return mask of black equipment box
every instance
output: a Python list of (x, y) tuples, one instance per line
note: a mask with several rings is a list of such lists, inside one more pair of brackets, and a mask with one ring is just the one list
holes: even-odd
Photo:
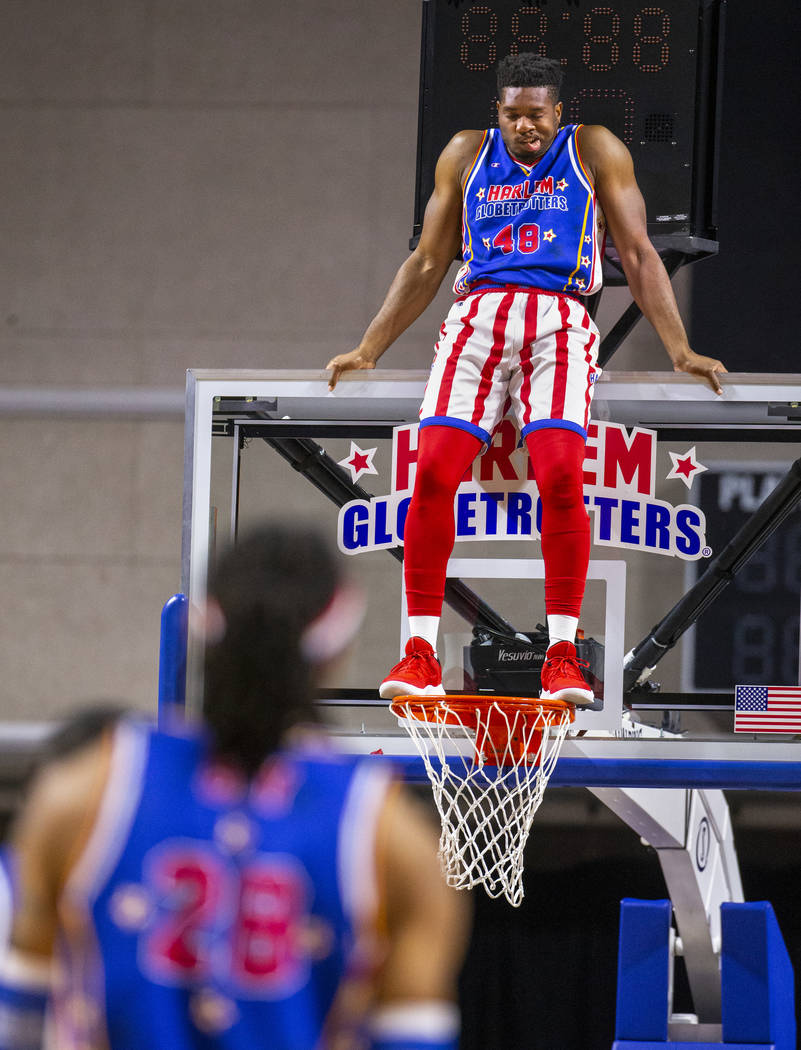
[[(541, 670), (545, 659), (548, 642), (547, 630), (538, 624), (534, 632), (521, 632), (515, 635), (503, 635), (483, 627), (474, 627), (472, 643), (464, 648), (465, 693), (528, 696), (538, 696), (541, 688)], [(581, 669), (596, 698), (603, 698), (603, 678), (604, 646), (594, 639), (578, 637), (576, 643), (577, 655), (580, 661), (587, 664)]]

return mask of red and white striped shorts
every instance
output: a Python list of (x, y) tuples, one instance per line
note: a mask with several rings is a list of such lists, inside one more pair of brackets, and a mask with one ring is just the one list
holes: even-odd
[(596, 363), (600, 332), (579, 300), (559, 293), (514, 286), (475, 292), (455, 302), (442, 326), (420, 412), (421, 426), (441, 424), (468, 430), (488, 444), (499, 421), (510, 412), (524, 437), (534, 429), (557, 426), (573, 430), (586, 437), (594, 384), (601, 372)]

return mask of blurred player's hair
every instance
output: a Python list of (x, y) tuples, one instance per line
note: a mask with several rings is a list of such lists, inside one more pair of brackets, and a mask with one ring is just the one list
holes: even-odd
[(300, 523), (272, 523), (250, 533), (220, 558), (208, 582), (208, 595), (213, 610), (221, 614), (218, 625), (207, 632), (205, 655), (203, 710), (214, 754), (252, 776), (270, 753), (278, 748), (286, 731), (295, 725), (320, 721), (312, 702), (316, 665), (301, 651), (304, 632), (332, 601), (341, 581), (335, 554), (316, 531)]
[(514, 55), (508, 55), (497, 64), (497, 86), (498, 98), (502, 99), (504, 89), (508, 87), (548, 87), (554, 103), (559, 101), (563, 75), (560, 63), (556, 60), (544, 57), (532, 52), (524, 52)]
[(123, 702), (107, 701), (94, 701), (70, 715), (47, 737), (38, 760), (44, 765), (51, 761), (66, 757), (95, 741), (103, 732), (112, 727), (128, 712)]
[(74, 753), (93, 743), (107, 730), (112, 728), (129, 710), (123, 702), (103, 699), (91, 701), (69, 714), (50, 731), (26, 763), (20, 777), (20, 788), (25, 791), (29, 788), (37, 774), (51, 763), (69, 757)]

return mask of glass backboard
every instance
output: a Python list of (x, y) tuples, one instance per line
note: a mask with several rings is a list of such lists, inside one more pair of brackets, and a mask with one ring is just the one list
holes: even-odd
[[(769, 533), (697, 621), (635, 685), (625, 677), (627, 655), (690, 591), (794, 463), (792, 441), (798, 441), (801, 377), (728, 375), (722, 399), (688, 376), (658, 373), (605, 373), (598, 384), (585, 464), (585, 497), (594, 530), (591, 565), (580, 627), (596, 698), (593, 709), (580, 713), (553, 782), (776, 787), (801, 784), (801, 747), (794, 733), (734, 732), (735, 686), (798, 685), (799, 525), (797, 503)], [(347, 662), (325, 683), (319, 699), (346, 749), (408, 756), (414, 777), (410, 745), (376, 690), (406, 639), (401, 583), (403, 526), (414, 477), (417, 411), (427, 377), (422, 373), (386, 371), (346, 375), (332, 394), (324, 374), (315, 372), (192, 372), (188, 376), (183, 575), (190, 602), (203, 598), (207, 566), (221, 544), (266, 515), (288, 515), (318, 522), (337, 544), (348, 571), (370, 595), (370, 614)], [(457, 540), (451, 561), (440, 643), (446, 690), (523, 695), (535, 688), (538, 630), (545, 621), (536, 486), (511, 423), (505, 422), (460, 488), (455, 506)], [(199, 655), (190, 651), (190, 697)], [(749, 609), (749, 596), (759, 587), (759, 608)], [(756, 655), (745, 660), (745, 641)], [(761, 630), (749, 641), (749, 624)]]

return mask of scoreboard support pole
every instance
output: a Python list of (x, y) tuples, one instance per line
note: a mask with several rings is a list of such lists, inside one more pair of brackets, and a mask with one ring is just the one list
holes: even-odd
[[(621, 315), (606, 335), (601, 339), (598, 355), (598, 365), (604, 369), (614, 354), (639, 321), (643, 316), (642, 311), (636, 302), (632, 302)], [(668, 251), (661, 255), (663, 263), (668, 274), (672, 278), (681, 266), (696, 259), (682, 252)], [(594, 297), (594, 313), (600, 301), (603, 291), (602, 287)]]

